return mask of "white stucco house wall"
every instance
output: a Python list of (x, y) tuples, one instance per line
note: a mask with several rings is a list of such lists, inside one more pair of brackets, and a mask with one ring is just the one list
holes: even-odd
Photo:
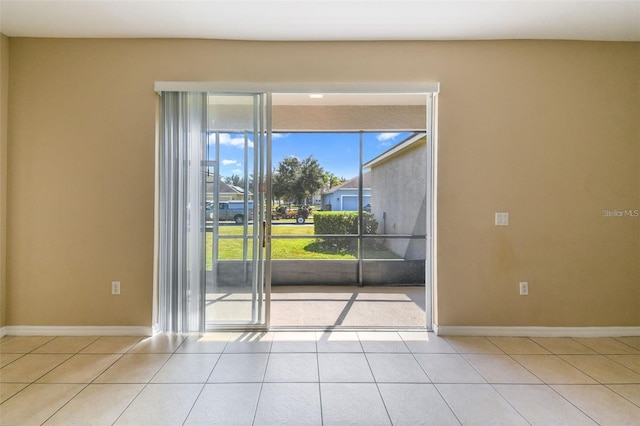
[[(326, 191), (322, 195), (322, 207), (324, 210), (339, 211), (358, 211), (358, 202), (359, 178), (358, 176), (348, 180), (341, 185), (332, 188)], [(363, 199), (360, 205), (364, 207), (371, 202), (371, 177), (370, 173), (363, 173)]]
[[(426, 198), (427, 160), (426, 133), (416, 133), (362, 166), (370, 170), (371, 180), (371, 212), (379, 223), (377, 234), (396, 235), (426, 235)], [(426, 245), (423, 239), (386, 239), (384, 245), (398, 255), (407, 260), (424, 259), (426, 255)]]

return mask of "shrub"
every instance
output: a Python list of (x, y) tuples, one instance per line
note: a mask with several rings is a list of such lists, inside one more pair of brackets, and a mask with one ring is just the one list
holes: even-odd
[[(320, 211), (314, 213), (314, 234), (350, 234), (356, 236), (358, 235), (358, 213), (354, 211), (332, 211), (326, 212)], [(330, 237), (328, 238), (322, 238), (323, 243), (329, 246), (336, 250), (352, 249), (357, 247), (357, 238), (340, 238)], [(368, 212), (363, 212), (363, 234), (373, 234), (377, 231), (378, 223), (372, 214)]]

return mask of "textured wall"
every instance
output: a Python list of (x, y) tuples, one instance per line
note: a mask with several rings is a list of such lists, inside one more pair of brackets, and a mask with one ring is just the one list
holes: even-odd
[[(426, 138), (422, 138), (418, 143), (394, 157), (379, 163), (371, 168), (372, 188), (372, 212), (379, 223), (379, 233), (384, 232), (388, 234), (426, 235), (426, 203), (427, 159)], [(384, 242), (386, 247), (405, 259), (426, 259), (426, 245), (424, 240), (396, 239), (389, 239)]]

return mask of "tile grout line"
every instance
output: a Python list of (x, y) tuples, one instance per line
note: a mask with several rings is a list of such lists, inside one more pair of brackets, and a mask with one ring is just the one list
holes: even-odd
[[(228, 339), (222, 349), (222, 350), (218, 355), (218, 357), (207, 377), (204, 381), (201, 388), (193, 402), (182, 423), (183, 426), (185, 425), (194, 408), (203, 392), (219, 362), (221, 358), (225, 348), (228, 343)], [(174, 355), (177, 351), (187, 339), (183, 339), (185, 340), (178, 346), (174, 352)], [(163, 366), (165, 365), (171, 357), (169, 357)], [(158, 372), (161, 370), (159, 368)]]
[[(465, 355), (475, 355), (471, 353), (460, 353), (454, 346), (454, 348), (465, 361), (470, 365), (473, 370), (477, 372), (494, 391), (498, 395), (526, 422), (530, 425), (532, 424), (527, 417), (519, 410), (496, 388), (495, 384), (489, 381), (471, 362), (467, 359)], [(494, 342), (490, 339), (485, 337), (486, 340), (503, 353), (497, 355), (505, 355), (515, 362), (520, 365), (512, 356), (500, 347)], [(542, 380), (523, 366), (522, 367), (543, 383), (545, 382)], [(486, 355), (493, 355), (491, 354), (483, 354)]]
[(90, 383), (86, 383), (84, 387), (83, 387), (74, 395), (66, 402), (43, 421), (41, 424), (45, 424), (47, 422), (65, 407), (72, 401), (83, 391), (90, 385)]
[[(465, 355), (474, 355), (474, 354), (464, 353), (459, 353), (460, 357), (484, 380), (485, 380), (485, 384), (489, 385), (497, 395), (521, 417), (524, 421), (530, 425), (532, 424), (526, 416), (519, 410), (496, 388), (495, 384), (489, 381), (481, 372), (476, 366), (467, 359)], [(486, 340), (496, 347), (496, 348), (502, 352), (502, 354), (494, 354), (500, 356), (503, 355), (507, 356), (515, 362), (511, 356), (503, 349), (490, 339), (486, 337)], [(476, 355), (494, 355), (492, 354), (475, 354)]]
[[(415, 353), (410, 349), (402, 337), (400, 336), (403, 341), (410, 351), (414, 359), (422, 370), (441, 399), (443, 401), (459, 424), (462, 425), (462, 422), (458, 416), (444, 396), (441, 391), (425, 369), (424, 368), (417, 358)], [(448, 343), (458, 355), (460, 355), (457, 351), (457, 349)]]
[[(613, 337), (614, 340), (627, 346), (639, 352), (638, 354), (640, 355), (640, 347), (636, 347), (622, 340), (620, 340), (620, 337)], [(635, 336), (623, 336), (626, 337), (637, 337)], [(639, 339), (640, 340), (640, 336), (637, 336)]]
[[(603, 358), (610, 361), (634, 374), (640, 376), (640, 374), (631, 368), (609, 357), (611, 356), (626, 355), (624, 354), (612, 354), (608, 355), (602, 354), (563, 354), (557, 356), (572, 366), (587, 375), (600, 384), (605, 385), (625, 384), (626, 383), (605, 382), (600, 381), (590, 375), (585, 371), (574, 365), (564, 358), (564, 356), (569, 356), (592, 357), (598, 357)], [(631, 384), (636, 382), (627, 383), (627, 384)], [(640, 357), (640, 353), (638, 356)]]
[[(533, 355), (552, 356), (557, 358), (584, 374), (596, 382), (595, 384), (590, 384), (593, 386), (603, 386), (605, 385), (588, 374), (567, 361), (558, 354), (556, 354), (544, 347), (542, 348), (550, 352), (547, 354), (513, 354), (503, 351), (507, 356), (539, 380), (540, 380), (543, 385), (550, 389), (588, 418), (598, 424), (594, 419), (572, 402), (566, 398), (555, 389), (554, 389), (552, 385), (548, 383), (513, 357), (513, 355)], [(493, 383), (489, 383), (500, 396), (522, 416), (529, 423), (528, 419), (521, 414), (517, 408), (512, 405), (509, 400), (502, 395), (495, 387)], [(586, 345), (582, 345), (581, 343), (576, 341), (576, 343), (586, 347)], [(597, 354), (590, 354), (591, 356), (600, 354), (596, 353)], [(525, 384), (516, 384), (520, 386)], [(536, 345), (538, 343), (533, 341)], [(527, 338), (529, 340), (533, 339)]]
[[(391, 425), (393, 425), (393, 421), (389, 412), (388, 408), (381, 391), (380, 392), (379, 383), (374, 373), (366, 351), (364, 351), (364, 346), (362, 346), (364, 356), (375, 384), (379, 396), (382, 402), (389, 421)], [(411, 352), (409, 348), (404, 341), (398, 332), (395, 332), (410, 354)], [(358, 333), (358, 338), (360, 341), (360, 337)]]
[(558, 391), (553, 387), (556, 386), (598, 386), (607, 387), (599, 383), (597, 384), (558, 384), (554, 385), (545, 383), (550, 389), (571, 405), (576, 408), (579, 412), (583, 413), (586, 417), (593, 421), (594, 423), (599, 425), (600, 423), (598, 422), (591, 416)]
[(595, 353), (595, 354), (599, 354), (599, 352), (588, 346), (579, 341), (574, 337), (569, 337), (570, 340), (575, 343)]
[[(73, 353), (72, 356), (54, 367), (46, 372), (41, 376), (32, 381), (27, 383), (25, 387), (8, 398), (0, 403), (0, 406), (4, 404), (15, 397), (23, 392), (30, 387), (35, 384), (36, 381), (43, 377), (54, 369), (61, 365), (73, 356)], [(14, 360), (2, 367), (0, 370), (29, 354), (50, 342), (56, 339), (56, 337), (52, 337), (52, 338), (43, 343), (27, 352), (22, 353), (18, 353), (20, 356)], [(7, 340), (12, 340), (16, 336), (12, 336)], [(15, 382), (18, 383), (25, 383), (23, 382)], [(12, 382), (5, 382), (8, 383), (14, 383)]]
[(152, 376), (141, 388), (131, 400), (123, 409), (122, 411), (116, 418), (112, 424), (112, 426), (115, 425), (122, 416), (131, 406), (137, 399), (140, 395), (148, 386), (158, 373), (167, 363), (171, 358), (183, 344), (187, 341), (188, 337), (183, 340), (173, 352), (171, 352), (171, 355), (162, 365)]
[[(504, 353), (508, 356), (515, 362), (539, 380), (540, 380), (542, 384), (550, 389), (572, 406), (587, 417), (593, 421), (598, 424), (594, 419), (572, 402), (566, 398), (555, 389), (554, 389), (552, 385), (548, 383), (512, 356), (517, 354), (512, 354)], [(551, 353), (549, 354), (541, 354), (544, 356), (554, 356), (563, 361), (574, 368), (577, 368), (564, 360), (557, 354), (553, 353), (550, 349), (543, 348)], [(578, 371), (583, 372), (579, 368)], [(576, 341), (576, 343), (581, 344), (581, 343)]]
[[(118, 416), (116, 418), (113, 423), (114, 425), (118, 420), (137, 398), (147, 386), (149, 382), (151, 379), (145, 383), (140, 383), (143, 385), (140, 389), (136, 394), (122, 410)], [(141, 342), (138, 342), (130, 347), (125, 353), (120, 356), (116, 362), (122, 358), (122, 356), (129, 352), (134, 347)], [(106, 368), (103, 372), (94, 378), (93, 382), (95, 382), (92, 384), (96, 384), (95, 381), (98, 377), (106, 371)], [(107, 369), (114, 365), (116, 363), (114, 362), (111, 366), (107, 368)], [(152, 377), (152, 379), (155, 375), (155, 373)]]
[(271, 351), (273, 346), (273, 341), (271, 341), (269, 347), (269, 351), (267, 354), (267, 360), (265, 364), (265, 368), (263, 374), (262, 379), (260, 383), (260, 388), (257, 399), (251, 424), (255, 426), (258, 410), (262, 396), (263, 391), (266, 377), (267, 370), (268, 368), (271, 355)]
[[(636, 406), (639, 408), (640, 408), (640, 404), (633, 401), (627, 397), (621, 394), (614, 389), (613, 390), (610, 386), (614, 385), (612, 384), (608, 384), (610, 385), (604, 385), (606, 388), (613, 392), (617, 395), (626, 400), (635, 406)], [(633, 384), (615, 384), (618, 385), (623, 385), (621, 386), (630, 385), (635, 385)]]
[[(91, 384), (95, 381), (95, 379), (114, 364), (120, 359), (122, 355), (111, 364), (99, 373), (90, 382), (86, 383), (77, 383), (80, 384), (85, 384), (82, 388), (60, 407), (44, 420), (43, 424), (50, 420), (54, 416), (70, 403), (83, 391)], [(75, 356), (80, 354), (80, 352), (98, 340), (97, 336), (93, 341), (74, 353), (72, 353), (70, 357), (31, 383), (26, 387), (23, 390), (28, 388), (30, 386), (36, 384), (37, 381), (57, 368), (61, 366), (70, 360)], [(35, 348), (32, 352), (53, 341), (58, 337), (54, 337), (42, 345), (37, 348)], [(76, 384), (74, 383), (58, 383), (61, 384)], [(56, 383), (48, 383), (51, 384), (58, 384)], [(21, 392), (20, 390), (16, 395)], [(42, 355), (47, 355), (46, 353)]]
[(28, 355), (28, 353), (17, 353), (18, 357), (15, 359), (11, 361), (4, 365), (5, 366), (0, 367), (0, 371), (1, 370), (6, 367), (17, 361), (26, 355)]
[(319, 403), (320, 413), (320, 424), (324, 426), (324, 413), (322, 401), (322, 390), (320, 374), (319, 352), (318, 351), (318, 338), (319, 340), (318, 332), (314, 332), (314, 339), (316, 359), (317, 366), (318, 380)]
[[(640, 372), (632, 369), (632, 368), (625, 365), (616, 360), (611, 358), (611, 356), (627, 356), (627, 355), (628, 354), (611, 354), (607, 355), (602, 355), (602, 356), (611, 361), (623, 367), (640, 376)], [(628, 356), (637, 356), (640, 361), (640, 354), (636, 355), (632, 354), (629, 354)]]
[[(610, 339), (615, 342), (623, 345), (636, 352), (637, 353), (631, 353), (631, 355), (635, 354), (640, 356), (640, 350), (630, 345), (623, 341), (621, 341), (614, 337), (605, 337), (603, 338), (595, 338), (598, 339)], [(591, 347), (587, 345), (576, 340), (576, 337), (571, 337), (572, 340), (579, 344), (586, 347), (594, 352), (599, 355), (623, 355), (627, 353), (619, 354), (603, 352), (599, 350)], [(589, 338), (584, 338), (587, 339)]]

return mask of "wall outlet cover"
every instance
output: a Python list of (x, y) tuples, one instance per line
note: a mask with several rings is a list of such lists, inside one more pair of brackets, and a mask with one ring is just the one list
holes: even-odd
[(509, 213), (507, 212), (496, 212), (495, 215), (495, 226), (508, 226), (509, 224)]
[(520, 295), (528, 295), (528, 282), (521, 282), (520, 281), (519, 286)]

